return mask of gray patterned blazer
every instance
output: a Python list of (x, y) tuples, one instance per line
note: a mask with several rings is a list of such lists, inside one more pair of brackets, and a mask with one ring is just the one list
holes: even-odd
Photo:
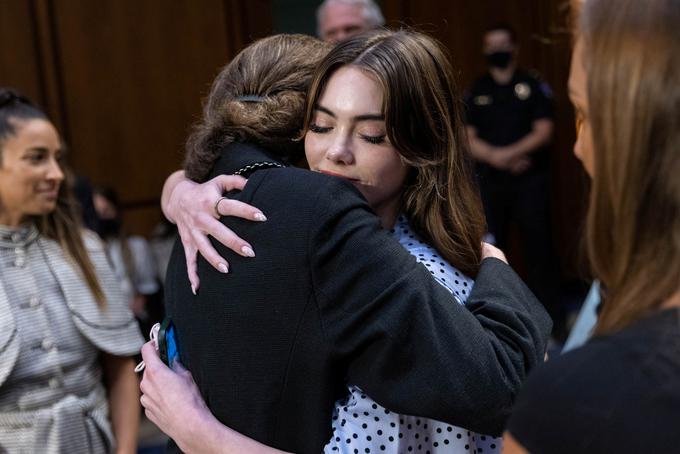
[[(111, 432), (105, 391), (101, 379), (101, 366), (93, 358), (101, 351), (120, 356), (130, 356), (138, 352), (143, 340), (135, 320), (122, 296), (121, 290), (105, 254), (101, 240), (88, 231), (84, 235), (85, 245), (107, 300), (106, 307), (100, 308), (75, 265), (56, 242), (40, 237), (26, 247), (28, 256), (34, 263), (30, 270), (6, 269), (5, 277), (12, 271), (14, 295), (5, 282), (0, 281), (0, 398), (4, 406), (0, 408), (0, 452), (40, 452), (51, 453), (111, 451), (115, 445)], [(52, 304), (50, 314), (64, 315), (48, 321), (59, 326), (54, 332), (69, 333), (63, 344), (69, 344), (70, 350), (60, 353), (59, 358), (71, 358), (71, 364), (61, 370), (57, 378), (42, 377), (38, 371), (31, 375), (31, 369), (43, 371), (40, 362), (20, 361), (21, 355), (32, 355), (35, 350), (25, 339), (35, 336), (32, 323), (19, 324), (19, 304), (25, 297), (26, 282), (52, 281), (58, 290), (45, 296), (45, 304)], [(60, 339), (55, 339), (53, 348), (43, 344), (45, 351), (58, 348)], [(30, 381), (17, 378), (29, 376)], [(36, 326), (40, 320), (36, 317)]]

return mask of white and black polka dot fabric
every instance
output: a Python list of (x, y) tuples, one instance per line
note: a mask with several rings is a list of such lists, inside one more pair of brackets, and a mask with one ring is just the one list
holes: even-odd
[[(324, 449), (325, 453), (365, 454), (370, 453), (430, 453), (470, 453), (474, 454), (499, 453), (501, 449), (501, 439), (471, 432), (465, 429), (426, 418), (396, 414), (382, 407), (365, 394), (357, 386), (349, 386), (349, 397), (337, 402), (333, 415), (333, 436)], [(401, 215), (393, 230), (393, 234), (403, 247), (416, 257), (417, 261), (427, 267), (434, 279), (451, 292), (456, 303), (463, 304), (467, 298), (474, 281), (449, 264), (432, 248), (421, 240), (410, 228), (406, 219)]]

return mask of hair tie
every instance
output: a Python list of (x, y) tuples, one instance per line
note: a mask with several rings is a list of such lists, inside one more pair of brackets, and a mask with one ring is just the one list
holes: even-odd
[(265, 97), (257, 95), (242, 95), (236, 97), (236, 100), (240, 102), (258, 103), (264, 101)]

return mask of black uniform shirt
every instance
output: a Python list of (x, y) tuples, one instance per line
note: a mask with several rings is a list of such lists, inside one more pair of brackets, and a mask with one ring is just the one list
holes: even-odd
[[(533, 122), (541, 118), (553, 118), (552, 95), (547, 84), (518, 69), (509, 83), (504, 85), (500, 85), (494, 81), (490, 74), (486, 74), (474, 83), (466, 96), (467, 114), (467, 123), (471, 126), (475, 127), (479, 138), (494, 146), (505, 146), (516, 142), (531, 132)], [(543, 167), (547, 166), (547, 153), (543, 149), (536, 151), (530, 155), (534, 161), (534, 166)]]

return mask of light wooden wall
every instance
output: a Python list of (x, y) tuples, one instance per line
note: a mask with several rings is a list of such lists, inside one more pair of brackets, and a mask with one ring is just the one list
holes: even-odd
[(184, 141), (190, 126), (200, 113), (200, 100), (207, 93), (211, 81), (223, 65), (253, 38), (271, 33), (270, 0), (172, 0), (8, 0), (0, 2), (0, 85), (18, 88), (45, 108), (69, 146), (69, 162), (78, 173), (87, 176), (94, 184), (112, 186), (118, 191), (125, 209), (126, 224), (133, 232), (148, 233), (160, 217), (158, 205), (163, 178), (181, 165)]

